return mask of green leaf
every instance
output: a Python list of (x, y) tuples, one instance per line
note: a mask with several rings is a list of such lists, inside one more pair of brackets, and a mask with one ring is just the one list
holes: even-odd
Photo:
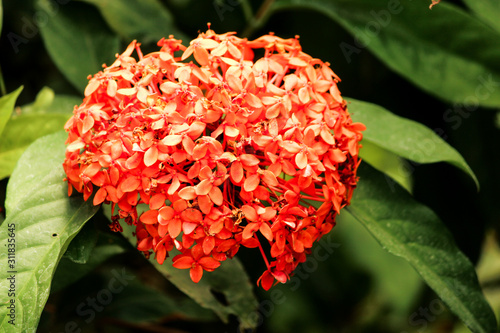
[(18, 88), (18, 89), (11, 93), (0, 98), (0, 135), (2, 134), (11, 115), (14, 109), (15, 104), (17, 99), (23, 88), (22, 86)]
[(99, 235), (98, 231), (92, 223), (87, 223), (73, 240), (70, 244), (68, 248), (63, 257), (70, 260), (75, 263), (80, 264), (85, 264), (89, 259), (93, 250), (96, 246)]
[(73, 96), (59, 95), (55, 95), (51, 88), (44, 87), (39, 93), (33, 103), (21, 107), (20, 115), (14, 115), (9, 121), (4, 132), (0, 137), (0, 180), (11, 174), (20, 156), (29, 145), (38, 138), (61, 130), (73, 112), (74, 106), (81, 103), (81, 98)]
[[(258, 304), (254, 294), (248, 277), (243, 267), (237, 258), (228, 260), (224, 261), (219, 268), (212, 272), (205, 272), (200, 282), (195, 283), (190, 279), (189, 270), (181, 270), (173, 267), (171, 263), (166, 261), (163, 265), (158, 264), (156, 260), (151, 259), (151, 262), (162, 275), (183, 292), (204, 308), (212, 309), (224, 322), (228, 322), (229, 315), (234, 315), (238, 317), (241, 329), (251, 329), (256, 327), (258, 318), (255, 312), (257, 309)], [(133, 228), (126, 226), (124, 228), (124, 235), (134, 247), (137, 240), (132, 235)], [(221, 302), (214, 294), (215, 292), (224, 297), (227, 303)], [(108, 217), (110, 216), (110, 210), (106, 208), (105, 212)]]
[(145, 44), (153, 42), (155, 43), (163, 37), (168, 38), (172, 33), (177, 39), (181, 39), (185, 42), (189, 41), (188, 37), (178, 30), (174, 25), (174, 17), (162, 3), (157, 0), (145, 0), (141, 1), (131, 0), (81, 0), (92, 4), (98, 8), (109, 25), (117, 34), (130, 41), (135, 38), (140, 42)]
[(316, 10), (336, 21), (360, 41), (356, 43), (342, 42), (338, 45), (345, 56), (348, 63), (367, 47), (392, 70), (401, 75), (426, 92), (450, 102), (493, 107), (500, 107), (500, 64), (498, 60), (500, 56), (500, 34), (475, 19), (465, 11), (443, 1), (431, 11), (423, 1), (399, 0), (276, 0), (272, 10), (299, 9), (306, 8)]
[[(196, 284), (190, 279), (189, 270), (182, 270), (173, 267), (171, 261), (165, 261), (163, 265), (159, 265), (156, 260), (151, 259), (151, 262), (162, 275), (183, 292), (204, 308), (212, 309), (224, 322), (228, 322), (229, 315), (234, 315), (238, 317), (241, 329), (251, 329), (256, 327), (258, 318), (256, 311), (258, 304), (254, 294), (248, 277), (243, 267), (237, 258), (224, 261), (219, 268), (212, 272), (204, 272), (202, 279)], [(123, 227), (123, 235), (135, 249), (136, 241), (136, 237), (132, 234), (136, 228), (127, 225)], [(104, 213), (110, 220), (111, 216), (111, 210), (109, 205), (103, 207)], [(213, 293), (222, 294), (228, 304), (221, 302)], [(143, 210), (148, 205), (138, 205), (138, 214), (141, 214)], [(174, 252), (169, 255), (174, 256)]]
[(115, 54), (119, 52), (119, 38), (110, 31), (98, 13), (92, 7), (72, 2), (60, 7), (57, 13), (51, 12), (50, 0), (38, 0), (37, 9), (47, 14), (50, 18), (47, 23), (39, 27), (46, 48), (53, 61), (66, 78), (82, 93), (88, 83), (87, 76), (95, 74), (102, 69), (102, 63), (110, 64), (114, 59)]
[(109, 245), (101, 245), (93, 248), (88, 260), (85, 264), (79, 264), (67, 258), (63, 257), (60, 262), (54, 275), (51, 287), (51, 293), (56, 292), (76, 282), (107, 260), (116, 255), (124, 252), (123, 247), (115, 244), (111, 244)]
[(384, 173), (393, 179), (409, 192), (412, 193), (413, 180), (411, 170), (412, 167), (409, 162), (395, 154), (384, 149), (368, 140), (364, 140), (362, 149), (360, 150), (359, 154), (363, 161), (367, 162), (378, 170)]
[[(85, 202), (81, 196), (67, 197), (67, 184), (62, 180), (65, 176), (62, 166), (65, 152), (64, 142), (67, 135), (64, 131), (39, 139), (28, 148), (21, 158), (9, 181), (7, 188), (7, 196), (5, 204), (7, 217), (0, 227), (0, 244), (6, 248), (8, 244), (15, 244), (15, 263), (8, 262), (7, 251), (0, 251), (0, 290), (8, 290), (10, 285), (8, 277), (15, 274), (15, 298), (8, 297), (7, 293), (0, 293), (0, 331), (17, 332), (20, 327), (26, 332), (34, 332), (49, 294), (50, 286), (57, 264), (71, 241), (87, 221), (98, 209), (92, 205), (92, 200)], [(7, 304), (11, 304), (11, 300), (15, 300), (16, 326), (10, 325)]]
[(359, 222), (363, 224), (387, 251), (406, 260), (413, 266), (426, 282), (441, 298), (456, 315), (474, 332), (482, 332), (486, 333), (495, 332), (497, 327), (495, 316), (481, 291), (473, 265), (469, 260), (457, 247), (451, 235), (435, 213), (427, 207), (418, 203), (403, 189), (397, 185), (391, 188), (382, 174), (366, 164), (362, 164), (359, 170), (360, 180), (352, 198), (352, 203), (347, 209)]
[(43, 87), (37, 95), (34, 102), (30, 104), (23, 106), (21, 110), (21, 114), (43, 113), (50, 107), (53, 102), (55, 97), (55, 93), (51, 88), (47, 87)]
[[(187, 297), (172, 297), (164, 294), (158, 290), (143, 284), (139, 280), (140, 277), (132, 273), (127, 274), (136, 277), (136, 279), (131, 280), (122, 292), (113, 295), (113, 302), (104, 308), (102, 316), (114, 318), (133, 323), (142, 323), (158, 321), (168, 316), (184, 318), (191, 318), (197, 321), (208, 319), (215, 319), (212, 311), (203, 308)], [(113, 278), (113, 275), (108, 273), (104, 279), (109, 280)]]
[(377, 105), (348, 98), (347, 98), (349, 110), (354, 121), (363, 123), (368, 128), (363, 133), (363, 141), (368, 141), (409, 160), (419, 163), (424, 163), (447, 162), (457, 167), (467, 173), (475, 182), (477, 187), (480, 187), (477, 178), (464, 159), (454, 148), (447, 143), (433, 131), (420, 123), (404, 118), (400, 117)]
[[(175, 268), (169, 263), (165, 263), (161, 266), (154, 260), (152, 260), (153, 265), (172, 283), (183, 292), (203, 307), (213, 310), (224, 322), (228, 322), (228, 318), (231, 314), (237, 316), (240, 322), (240, 329), (252, 329), (257, 327), (257, 316), (255, 316), (258, 304), (256, 299), (252, 291), (252, 286), (243, 267), (237, 258), (233, 258), (222, 263), (220, 267), (213, 272), (205, 272), (200, 282), (195, 284), (189, 277), (189, 270), (182, 270)], [(226, 305), (216, 297), (213, 292), (224, 295), (227, 302)]]
[(465, 4), (484, 22), (489, 25), (498, 32), (500, 32), (500, 23), (498, 19), (500, 16), (500, 2), (496, 0), (483, 0), (479, 1), (475, 0), (464, 0)]
[(61, 130), (70, 116), (69, 114), (62, 114), (55, 113), (51, 114), (35, 114), (21, 115), (11, 119), (0, 137), (0, 180), (11, 174), (18, 160), (29, 145), (38, 138)]
[(371, 295), (356, 307), (361, 311), (371, 312), (376, 311), (388, 322), (384, 327), (393, 327), (398, 324), (407, 324), (407, 316), (411, 311), (421, 294), (423, 283), (419, 275), (408, 262), (385, 251), (363, 225), (359, 223), (349, 214), (341, 213), (337, 219), (337, 227), (332, 230), (333, 236), (339, 244), (342, 244), (342, 251), (348, 254), (350, 263), (370, 273)]
[(82, 103), (82, 98), (80, 97), (68, 95), (56, 95), (52, 89), (48, 87), (43, 87), (37, 95), (33, 103), (27, 104), (22, 106), (20, 114), (24, 115), (36, 113), (36, 114), (55, 113), (65, 114), (69, 116), (73, 114), (74, 107)]

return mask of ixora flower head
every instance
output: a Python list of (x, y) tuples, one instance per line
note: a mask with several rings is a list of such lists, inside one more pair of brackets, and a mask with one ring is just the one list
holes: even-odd
[[(70, 195), (74, 187), (87, 200), (94, 191), (93, 204), (112, 203), (114, 214), (111, 229), (121, 231), (120, 220), (136, 227), (137, 249), (148, 255), (153, 252), (161, 265), (174, 247), (179, 254), (172, 258), (174, 268), (190, 269), (191, 280), (198, 282), (205, 271), (214, 271), (224, 261), (235, 256), (240, 247), (257, 248), (267, 267), (258, 282), (267, 290), (277, 281), (285, 283), (299, 263), (304, 262), (315, 241), (330, 231), (341, 208), (349, 203), (357, 181), (358, 151), (364, 125), (352, 121), (337, 86), (339, 79), (327, 64), (303, 52), (297, 38), (287, 39), (266, 35), (251, 41), (236, 37), (234, 33), (218, 34), (209, 29), (185, 46), (172, 37), (159, 40), (159, 51), (144, 55), (134, 40), (112, 65), (90, 78), (83, 101), (65, 127), (69, 134), (64, 164)], [(137, 204), (145, 204), (147, 209), (138, 215)], [(316, 209), (310, 201), (319, 202)], [(135, 49), (138, 58), (131, 57)], [(263, 56), (256, 59), (255, 52)]]

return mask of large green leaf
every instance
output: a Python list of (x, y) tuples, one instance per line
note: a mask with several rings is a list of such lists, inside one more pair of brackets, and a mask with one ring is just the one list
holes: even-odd
[(272, 10), (277, 10), (309, 8), (320, 12), (336, 21), (357, 38), (359, 43), (343, 42), (339, 44), (348, 62), (367, 47), (390, 68), (427, 92), (450, 102), (496, 107), (500, 106), (500, 47), (500, 34), (475, 19), (468, 13), (444, 1), (429, 11), (427, 4), (421, 1), (404, 0), (398, 1), (376, 0), (276, 0)]
[[(155, 259), (150, 260), (159, 272), (180, 290), (190, 297), (203, 307), (213, 310), (224, 322), (228, 321), (229, 315), (233, 315), (237, 316), (242, 329), (251, 329), (256, 327), (258, 318), (256, 311), (258, 304), (254, 294), (248, 277), (243, 267), (237, 258), (233, 258), (222, 263), (221, 266), (212, 272), (205, 272), (200, 282), (195, 283), (190, 279), (189, 270), (181, 270), (173, 267), (171, 262), (167, 261), (162, 265), (158, 264)], [(124, 234), (130, 242), (135, 246), (137, 240), (132, 235), (133, 228), (126, 226), (124, 228)], [(216, 294), (223, 295), (225, 302), (216, 297)], [(110, 210), (106, 208), (105, 211), (109, 218)]]
[(147, 43), (156, 42), (163, 37), (168, 38), (168, 36), (173, 34), (178, 39), (183, 39), (184, 42), (189, 42), (188, 38), (174, 26), (174, 17), (160, 1), (156, 0), (144, 0), (140, 1), (132, 0), (81, 0), (93, 4), (99, 9), (109, 25), (114, 31), (125, 39), (129, 40), (136, 39), (142, 43)]
[(51, 293), (56, 292), (76, 282), (88, 274), (108, 259), (125, 251), (124, 248), (116, 244), (106, 244), (97, 246), (92, 249), (91, 255), (85, 264), (79, 264), (65, 257), (61, 259), (54, 276), (51, 287)]
[(41, 35), (47, 50), (52, 59), (64, 76), (82, 93), (87, 85), (87, 76), (92, 75), (101, 70), (103, 62), (109, 64), (114, 60), (115, 54), (119, 52), (119, 38), (112, 33), (101, 18), (98, 12), (89, 6), (72, 2), (60, 7), (56, 16), (51, 11), (50, 0), (38, 0), (38, 10), (45, 12), (50, 18), (46, 24), (40, 26)]
[(13, 92), (0, 98), (0, 135), (2, 134), (8, 121), (11, 116), (12, 112), (13, 112), (16, 101), (23, 88), (22, 86)]
[(387, 251), (406, 260), (413, 266), (426, 282), (441, 298), (456, 315), (474, 332), (492, 333), (496, 331), (496, 320), (493, 312), (482, 294), (473, 265), (469, 260), (457, 247), (452, 236), (433, 211), (427, 207), (418, 203), (403, 189), (397, 185), (391, 188), (385, 179), (384, 175), (364, 163), (359, 169), (360, 181), (352, 199), (352, 203), (347, 209), (356, 219), (364, 225)]
[(465, 4), (480, 18), (486, 23), (496, 30), (498, 32), (500, 32), (500, 22), (498, 19), (500, 16), (500, 1), (496, 0), (483, 0), (479, 1), (475, 0), (464, 0)]
[[(384, 312), (384, 317), (388, 322), (384, 327), (394, 327), (389, 324), (407, 324), (407, 314), (412, 312), (416, 301), (421, 295), (423, 283), (420, 277), (410, 264), (403, 259), (390, 254), (384, 250), (369, 232), (349, 214), (340, 213), (337, 220), (337, 226), (332, 230), (333, 236), (342, 247), (342, 252), (347, 253), (349, 262), (358, 267), (369, 272), (371, 295), (364, 300), (359, 306), (361, 311), (366, 310), (378, 311), (381, 316)], [(377, 305), (374, 310), (374, 303)]]
[[(170, 263), (166, 263), (159, 265), (156, 261), (152, 261), (155, 267), (172, 283), (183, 292), (204, 307), (212, 310), (226, 323), (230, 314), (238, 317), (241, 329), (249, 329), (256, 328), (258, 316), (256, 314), (258, 303), (252, 291), (252, 286), (243, 267), (237, 258), (233, 258), (222, 263), (222, 265), (213, 272), (205, 273), (200, 282), (196, 283), (192, 282), (189, 276), (189, 270), (181, 270), (173, 267)], [(215, 292), (216, 293), (222, 294), (227, 302), (223, 302), (214, 295)]]
[(56, 95), (50, 88), (44, 87), (39, 93), (33, 103), (23, 106), (19, 115), (13, 115), (8, 122), (4, 132), (0, 136), (0, 180), (11, 174), (20, 156), (29, 145), (38, 138), (61, 130), (66, 122), (72, 114), (74, 106), (81, 103), (81, 98), (72, 96)]
[(23, 105), (21, 108), (21, 115), (35, 113), (39, 114), (50, 113), (54, 113), (67, 114), (68, 116), (73, 114), (74, 107), (82, 103), (82, 98), (77, 96), (69, 95), (64, 95), (58, 94), (56, 95), (52, 89), (48, 87), (43, 87), (37, 95), (34, 102), (29, 104)]
[(413, 167), (409, 162), (395, 154), (384, 149), (368, 140), (363, 140), (362, 144), (362, 148), (359, 152), (359, 156), (366, 162), (380, 171), (384, 173), (398, 183), (409, 192), (412, 193), (413, 179), (411, 171)]
[(419, 163), (424, 163), (447, 162), (459, 168), (471, 176), (478, 187), (479, 185), (477, 178), (464, 159), (454, 148), (447, 143), (433, 131), (420, 123), (404, 118), (400, 117), (377, 105), (348, 98), (349, 105), (348, 107), (354, 121), (364, 123), (367, 128), (363, 135), (363, 140), (368, 141), (409, 160)]
[[(209, 310), (203, 308), (188, 297), (173, 297), (148, 285), (141, 283), (140, 277), (130, 272), (126, 274), (134, 277), (124, 289), (123, 292), (113, 295), (113, 302), (104, 308), (102, 315), (103, 317), (114, 318), (130, 323), (146, 323), (157, 322), (168, 316), (182, 318), (186, 319), (190, 318), (198, 321), (215, 319), (215, 315)], [(112, 279), (113, 275), (108, 273), (104, 280)]]
[[(151, 259), (152, 263), (160, 273), (179, 289), (203, 307), (210, 309), (216, 313), (224, 322), (228, 321), (229, 315), (234, 315), (238, 317), (241, 329), (250, 329), (258, 326), (256, 312), (258, 304), (252, 289), (248, 276), (243, 267), (237, 258), (228, 260), (224, 261), (219, 268), (212, 272), (205, 272), (201, 280), (197, 283), (192, 282), (189, 274), (189, 270), (182, 270), (173, 267), (171, 262), (167, 259), (162, 265), (158, 264), (156, 260)], [(123, 236), (135, 247), (137, 240), (133, 234), (135, 227), (125, 225), (123, 228)], [(103, 206), (104, 214), (111, 219), (111, 210), (109, 206)], [(147, 206), (145, 205), (138, 205), (138, 214), (142, 213)], [(221, 301), (215, 294), (223, 295), (226, 302)], [(170, 253), (170, 257), (176, 254)]]
[(7, 177), (11, 174), (18, 160), (29, 145), (38, 138), (61, 130), (68, 119), (70, 115), (54, 113), (55, 114), (36, 114), (22, 115), (11, 119), (0, 138), (0, 179)]
[[(7, 278), (15, 275), (15, 297), (10, 297), (6, 292), (0, 293), (0, 331), (11, 332), (19, 332), (18, 328), (22, 328), (23, 332), (35, 332), (39, 318), (49, 294), (50, 286), (57, 264), (71, 241), (87, 221), (98, 209), (92, 205), (92, 200), (84, 202), (81, 196), (67, 197), (67, 184), (62, 180), (65, 176), (62, 166), (65, 150), (64, 142), (67, 134), (62, 131), (38, 140), (28, 148), (21, 158), (8, 183), (6, 200), (5, 204), (7, 217), (0, 227), (0, 243), (4, 248), (9, 244), (15, 244), (15, 262), (8, 262), (7, 250), (0, 252), (0, 290), (9, 290), (10, 282)], [(11, 311), (7, 307), (13, 299), (15, 303), (15, 326), (10, 324), (8, 315)]]
[[(97, 228), (92, 224), (94, 223), (88, 222), (76, 236), (71, 243), (64, 254), (64, 258), (69, 260), (77, 264), (86, 264), (91, 257), (93, 251), (97, 244), (99, 236), (99, 232)], [(94, 219), (91, 221), (95, 221)]]

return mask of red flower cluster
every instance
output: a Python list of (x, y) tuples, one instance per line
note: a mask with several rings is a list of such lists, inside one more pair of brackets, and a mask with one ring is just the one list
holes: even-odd
[[(110, 203), (119, 208), (111, 226), (113, 230), (121, 231), (120, 220), (136, 226), (137, 248), (147, 254), (154, 252), (159, 263), (163, 263), (169, 252), (175, 248), (181, 253), (173, 258), (173, 267), (190, 270), (192, 280), (198, 283), (204, 271), (213, 271), (225, 260), (234, 256), (241, 246), (259, 249), (268, 268), (258, 280), (267, 291), (276, 280), (284, 284), (299, 263), (304, 262), (315, 241), (333, 228), (336, 214), (349, 202), (357, 180), (358, 151), (364, 125), (352, 122), (337, 86), (338, 78), (327, 64), (302, 52), (298, 39), (283, 39), (268, 34), (252, 41), (236, 37), (233, 33), (217, 34), (208, 29), (186, 47), (172, 37), (158, 41), (159, 51), (144, 55), (135, 41), (108, 67), (91, 78), (85, 92), (85, 98), (65, 127), (69, 134), (64, 165), (71, 195), (73, 187), (88, 199), (97, 187), (93, 204)], [(148, 209), (138, 217), (137, 204), (148, 204)], [(308, 200), (320, 201), (320, 209), (315, 209)], [(264, 252), (263, 242), (268, 242), (271, 253)], [(254, 59), (254, 51), (264, 54), (260, 59)], [(135, 49), (139, 60), (130, 57)], [(193, 55), (195, 61), (183, 62)]]

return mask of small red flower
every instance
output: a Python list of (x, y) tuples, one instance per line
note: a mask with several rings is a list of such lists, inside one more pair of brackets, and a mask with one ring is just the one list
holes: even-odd
[[(158, 41), (159, 51), (143, 55), (137, 42), (132, 42), (113, 64), (90, 78), (82, 105), (74, 108), (74, 115), (65, 126), (68, 136), (64, 165), (70, 194), (74, 188), (88, 199), (96, 189), (93, 204), (110, 203), (118, 209), (110, 228), (121, 232), (120, 220), (135, 226), (138, 249), (148, 255), (153, 252), (161, 265), (174, 247), (181, 253), (173, 258), (173, 267), (189, 270), (192, 281), (198, 282), (205, 271), (214, 271), (225, 260), (236, 255), (240, 247), (258, 248), (267, 267), (258, 282), (266, 291), (276, 282), (285, 283), (299, 263), (304, 262), (314, 243), (333, 228), (336, 216), (344, 206), (348, 205), (357, 181), (356, 171), (360, 161), (358, 154), (364, 125), (352, 122), (336, 84), (340, 81), (327, 64), (303, 52), (297, 38), (287, 39), (266, 35), (252, 41), (236, 37), (234, 33), (218, 34), (208, 29), (186, 47), (173, 37)], [(309, 206), (307, 200), (322, 202), (318, 209)], [(140, 215), (137, 211), (139, 203), (149, 207)], [(265, 252), (261, 242), (269, 243), (270, 253)], [(264, 53), (260, 59), (254, 59), (255, 51)], [(195, 62), (185, 62), (192, 54)], [(138, 58), (132, 56), (135, 49)]]

